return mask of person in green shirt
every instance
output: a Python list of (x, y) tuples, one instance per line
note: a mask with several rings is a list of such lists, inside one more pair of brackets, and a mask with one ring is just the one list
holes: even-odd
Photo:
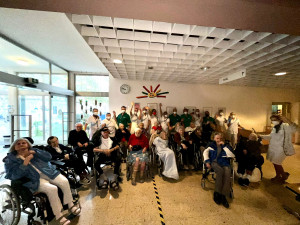
[(189, 114), (188, 113), (188, 109), (185, 108), (183, 111), (184, 114), (181, 115), (181, 121), (183, 124), (185, 128), (190, 126), (190, 124), (192, 120), (192, 116)]
[(177, 114), (177, 110), (175, 107), (173, 110), (173, 114), (171, 114), (169, 115), (170, 123), (171, 128), (174, 129), (176, 124), (179, 122), (180, 124), (181, 120), (181, 117)]
[(117, 112), (113, 111), (115, 121), (116, 121), (118, 125), (121, 123), (123, 124), (125, 128), (127, 128), (130, 132), (131, 126), (131, 121), (130, 117), (126, 112), (126, 108), (127, 107), (123, 106), (121, 108), (121, 112), (116, 118), (116, 113)]

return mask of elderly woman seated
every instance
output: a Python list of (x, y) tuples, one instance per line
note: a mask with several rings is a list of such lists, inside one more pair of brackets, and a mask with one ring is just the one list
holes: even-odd
[(215, 203), (219, 205), (222, 203), (224, 207), (229, 208), (229, 204), (226, 198), (230, 193), (231, 183), (231, 177), (230, 158), (233, 158), (234, 156), (230, 145), (225, 145), (223, 139), (223, 134), (216, 132), (214, 135), (214, 141), (210, 143), (203, 153), (204, 161), (205, 164), (208, 169), (212, 168), (215, 171), (216, 175), (215, 187), (214, 198)]
[(155, 138), (153, 143), (156, 147), (156, 151), (161, 160), (163, 161), (164, 165), (164, 169), (162, 173), (164, 176), (178, 180), (179, 178), (176, 162), (175, 156), (173, 151), (169, 148), (168, 147), (168, 139), (167, 135), (165, 131), (162, 131), (159, 135), (159, 136)]
[(129, 150), (130, 152), (128, 158), (128, 163), (133, 164), (132, 182), (132, 185), (136, 185), (136, 178), (139, 167), (140, 164), (140, 183), (144, 183), (144, 172), (146, 164), (149, 160), (147, 150), (149, 146), (149, 142), (146, 136), (142, 134), (142, 133), (141, 129), (137, 128), (136, 127), (135, 133), (130, 136), (129, 141)]
[(12, 145), (5, 161), (6, 178), (12, 180), (17, 180), (25, 178), (28, 181), (23, 184), (23, 186), (29, 189), (32, 193), (41, 192), (46, 194), (49, 200), (54, 215), (61, 225), (66, 225), (71, 222), (61, 213), (62, 205), (58, 193), (58, 186), (62, 191), (64, 204), (67, 204), (72, 214), (77, 215), (82, 211), (78, 205), (74, 205), (69, 183), (66, 177), (60, 174), (50, 162), (51, 158), (51, 153), (37, 149), (33, 149), (31, 145), (27, 139), (19, 138)]
[(88, 173), (87, 175), (86, 169), (85, 162), (74, 155), (74, 151), (72, 149), (61, 144), (59, 144), (59, 142), (58, 138), (54, 136), (50, 136), (47, 141), (48, 145), (46, 149), (51, 155), (53, 160), (62, 160), (65, 164), (65, 166), (69, 167), (74, 169), (75, 173), (79, 175), (80, 177), (80, 183), (83, 184), (90, 184), (91, 182), (88, 178)]
[(193, 149), (191, 145), (192, 141), (191, 143), (189, 136), (187, 132), (184, 132), (184, 127), (180, 126), (182, 127), (179, 127), (178, 131), (175, 135), (174, 139), (177, 144), (180, 148), (182, 155), (184, 167), (185, 170), (191, 169), (192, 171), (194, 168), (194, 166), (192, 165), (194, 154)]
[(119, 150), (119, 146), (117, 140), (114, 138), (109, 136), (109, 130), (106, 126), (98, 131), (94, 134), (92, 140), (95, 146), (99, 146), (94, 148), (94, 152), (99, 154), (98, 157), (97, 161), (95, 162), (94, 167), (97, 171), (100, 177), (99, 176), (99, 181), (97, 181), (98, 187), (104, 189), (108, 188), (108, 179), (103, 170), (101, 167), (101, 164), (104, 164), (109, 161), (114, 162), (114, 175), (110, 182), (110, 187), (114, 190), (118, 190), (119, 186), (118, 181), (120, 174), (121, 156)]
[[(246, 141), (240, 141), (240, 144), (239, 142), (235, 151), (236, 159), (238, 163), (238, 167), (237, 171), (239, 179), (238, 181), (240, 185), (245, 186), (249, 185), (249, 182), (257, 182), (261, 180), (261, 167), (264, 162), (264, 158), (261, 154), (261, 149), (260, 151), (261, 144), (256, 134), (255, 133), (251, 133)], [(256, 170), (254, 169), (257, 168)]]

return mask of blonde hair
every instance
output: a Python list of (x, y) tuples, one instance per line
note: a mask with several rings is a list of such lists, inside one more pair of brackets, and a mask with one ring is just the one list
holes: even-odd
[(16, 151), (15, 148), (16, 144), (20, 141), (26, 141), (28, 145), (28, 149), (31, 149), (32, 147), (31, 143), (27, 140), (29, 139), (23, 138), (19, 138), (15, 140), (12, 144), (9, 150), (9, 152), (13, 152)]

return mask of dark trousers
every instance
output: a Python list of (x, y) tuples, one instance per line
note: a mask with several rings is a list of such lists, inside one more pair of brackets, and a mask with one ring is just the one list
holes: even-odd
[(180, 152), (182, 153), (183, 163), (184, 165), (188, 165), (193, 164), (194, 152), (193, 146), (188, 145), (187, 147), (189, 148), (185, 149), (184, 150), (181, 146)]
[(66, 167), (68, 167), (73, 168), (76, 174), (79, 175), (83, 173), (85, 171), (86, 167), (85, 162), (84, 163), (83, 159), (80, 159), (75, 156), (70, 156), (70, 159), (68, 160), (63, 160), (63, 163), (64, 161)]
[(91, 167), (92, 169), (93, 167), (93, 159), (94, 155), (93, 150), (94, 146), (90, 144), (86, 147), (78, 147), (80, 146), (74, 147), (74, 149), (75, 153), (79, 159), (83, 161), (83, 154), (87, 153), (88, 157), (87, 155), (87, 166)]
[(97, 171), (98, 171), (99, 175), (103, 174), (103, 171), (101, 167), (101, 164), (104, 164), (108, 162), (113, 162), (114, 164), (114, 174), (119, 175), (117, 176), (121, 175), (119, 174), (121, 162), (121, 156), (118, 150), (115, 150), (108, 156), (103, 153), (99, 153), (97, 161), (96, 161), (94, 166)]
[(244, 155), (243, 155), (242, 154), (238, 161), (238, 168), (237, 172), (241, 174), (244, 174), (245, 172), (245, 170), (253, 171), (255, 167), (256, 167), (261, 170), (261, 167), (264, 162), (264, 160), (263, 156)]
[(215, 171), (216, 175), (215, 188), (215, 192), (217, 192), (220, 194), (227, 196), (229, 196), (230, 192), (231, 184), (231, 171), (230, 167), (226, 166), (221, 166), (216, 162), (212, 162), (211, 166), (214, 171)]

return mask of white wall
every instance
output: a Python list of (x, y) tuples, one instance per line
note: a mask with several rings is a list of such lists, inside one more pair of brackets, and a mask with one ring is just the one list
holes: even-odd
[[(110, 112), (114, 110), (119, 114), (121, 105), (130, 106), (132, 101), (138, 102), (143, 106), (147, 105), (147, 103), (162, 103), (164, 111), (166, 106), (176, 106), (181, 115), (184, 106), (194, 106), (198, 108), (203, 112), (203, 107), (213, 107), (213, 113), (215, 114), (219, 107), (226, 107), (226, 116), (232, 111), (236, 112), (237, 116), (240, 120), (242, 125), (247, 129), (251, 129), (252, 127), (258, 131), (263, 131), (264, 127), (265, 126), (270, 124), (269, 117), (271, 113), (271, 108), (272, 102), (289, 102), (294, 103), (299, 102), (300, 96), (300, 91), (292, 90), (275, 89), (267, 88), (241, 87), (222, 85), (207, 85), (195, 84), (175, 83), (161, 82), (124, 80), (116, 79), (110, 76), (110, 87), (109, 91), (110, 103)], [(147, 98), (143, 99), (138, 99), (135, 97), (144, 95), (140, 92), (144, 91), (143, 86), (145, 86), (149, 89), (151, 84), (155, 88), (159, 83), (161, 90), (170, 92), (166, 99), (160, 98), (155, 98), (151, 99)], [(120, 94), (120, 87), (123, 83), (130, 85), (131, 90), (129, 94)], [(292, 117), (295, 121), (299, 114), (299, 107), (298, 110), (292, 110)]]

